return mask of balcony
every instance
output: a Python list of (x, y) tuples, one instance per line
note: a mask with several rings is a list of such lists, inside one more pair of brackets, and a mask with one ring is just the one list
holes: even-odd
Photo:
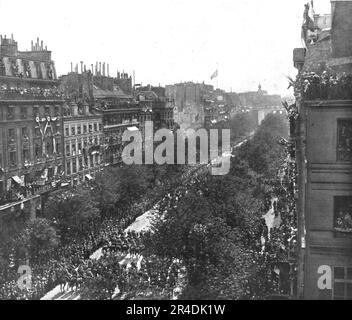
[(64, 96), (62, 92), (56, 88), (45, 89), (37, 87), (30, 88), (9, 88), (11, 89), (4, 88), (0, 88), (0, 100), (63, 100)]
[(303, 99), (308, 100), (352, 100), (352, 74), (347, 75), (345, 74), (339, 77), (335, 75), (330, 75), (325, 72), (321, 75), (314, 73), (303, 73), (301, 78), (297, 82), (298, 88), (302, 94)]

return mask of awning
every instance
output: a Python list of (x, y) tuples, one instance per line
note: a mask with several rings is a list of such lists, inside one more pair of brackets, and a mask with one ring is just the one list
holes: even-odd
[(135, 131), (138, 131), (139, 129), (137, 127), (134, 126), (126, 128), (129, 130), (127, 131), (133, 131), (131, 132)]
[(12, 178), (17, 184), (22, 185), (23, 183), (23, 181), (17, 176), (13, 176)]
[(92, 176), (90, 174), (86, 174), (85, 177), (89, 180), (93, 180)]

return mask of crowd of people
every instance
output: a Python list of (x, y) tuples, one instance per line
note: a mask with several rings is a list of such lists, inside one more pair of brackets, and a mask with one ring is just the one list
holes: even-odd
[(8, 99), (22, 97), (20, 98), (26, 99), (37, 98), (35, 99), (57, 98), (61, 99), (65, 96), (60, 89), (56, 85), (50, 88), (32, 87), (27, 88), (21, 87), (10, 87), (10, 88), (5, 85), (1, 85), (0, 90), (0, 97), (3, 98)]
[(301, 83), (303, 94), (304, 99), (308, 100), (323, 99), (321, 100), (341, 99), (343, 100), (352, 99), (352, 74), (348, 74), (344, 73), (340, 76), (333, 74), (329, 74), (326, 70), (320, 75), (314, 72), (306, 72), (302, 73), (301, 78)]
[[(137, 270), (136, 262), (143, 253), (144, 249), (144, 239), (150, 235), (149, 231), (138, 233), (131, 231), (124, 232), (124, 229), (133, 221), (134, 217), (128, 219), (108, 219), (103, 221), (96, 232), (93, 231), (80, 239), (74, 238), (67, 240), (65, 245), (61, 245), (49, 252), (43, 252), (34, 257), (28, 257), (29, 254), (19, 257), (21, 249), (17, 245), (21, 243), (21, 238), (13, 239), (13, 245), (12, 249), (2, 247), (0, 251), (8, 254), (7, 264), (1, 266), (0, 275), (0, 300), (5, 299), (39, 299), (44, 296), (47, 292), (59, 285), (62, 292), (65, 289), (70, 289), (74, 291), (79, 291), (80, 287), (86, 281), (99, 274), (99, 265), (97, 257), (90, 259), (91, 255), (99, 249), (101, 249), (101, 257), (105, 258), (111, 255), (120, 256), (121, 260), (128, 255), (133, 258), (130, 267), (137, 272), (141, 282), (144, 281), (147, 286), (153, 285), (154, 278), (159, 279), (161, 270), (153, 270), (156, 268), (149, 268), (151, 261), (147, 256), (143, 261), (140, 270)], [(18, 272), (18, 266), (28, 263), (31, 269), (31, 276), (30, 285), (21, 288), (19, 281), (22, 281)], [(176, 272), (173, 268), (173, 284), (175, 281), (175, 275), (178, 269), (176, 267)], [(170, 279), (170, 274), (164, 276)], [(153, 277), (154, 272), (158, 273)], [(23, 251), (28, 253), (28, 249)]]

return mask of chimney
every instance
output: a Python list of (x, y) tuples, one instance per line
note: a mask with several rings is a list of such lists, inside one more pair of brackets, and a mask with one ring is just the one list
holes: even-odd
[(71, 101), (70, 107), (71, 111), (71, 115), (74, 116), (78, 116), (78, 107), (76, 103), (72, 102)]
[(71, 72), (73, 72), (73, 63), (71, 61)]
[(91, 65), (91, 71), (94, 76), (94, 68), (92, 63)]
[(331, 38), (332, 50), (332, 58), (343, 58), (352, 56), (352, 22), (350, 18), (352, 11), (352, 0), (331, 0), (332, 22)]
[(107, 75), (109, 78), (109, 64), (107, 64)]
[(81, 75), (83, 72), (83, 61), (80, 61), (81, 69)]
[(43, 41), (41, 41), (41, 51), (43, 51)]
[(88, 115), (86, 116), (90, 115), (89, 109), (89, 105), (88, 104), (84, 104), (83, 107), (84, 111), (84, 115)]
[(101, 66), (102, 68), (101, 63), (102, 62), (99, 62), (99, 75), (101, 75), (102, 70)]
[(96, 62), (95, 67), (95, 76), (97, 76), (98, 72), (98, 62)]
[(33, 44), (33, 39), (31, 42), (31, 51), (35, 50), (34, 49)]
[(103, 76), (105, 76), (105, 61), (103, 64)]
[(86, 65), (84, 65), (84, 72), (88, 71), (86, 69)]

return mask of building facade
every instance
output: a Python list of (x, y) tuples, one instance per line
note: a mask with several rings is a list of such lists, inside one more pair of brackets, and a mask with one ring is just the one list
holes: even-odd
[[(352, 65), (352, 51), (350, 47), (352, 33), (345, 30), (352, 30), (352, 22), (346, 12), (352, 12), (352, 1), (342, 1), (332, 0), (331, 23), (325, 14), (322, 19), (317, 15), (309, 18), (306, 7), (303, 29), (305, 37), (307, 48), (294, 50), (294, 64), (300, 70), (295, 85), (296, 104), (290, 107), (291, 137), (295, 143), (298, 178), (297, 210), (298, 228), (298, 297), (305, 299), (337, 299), (348, 300), (352, 299), (352, 149), (352, 77), (350, 73)], [(318, 24), (325, 19), (331, 28), (320, 29)]]
[[(67, 99), (74, 101), (79, 105), (88, 105), (91, 113), (95, 114), (96, 119), (100, 116), (100, 120), (102, 136), (98, 141), (100, 145), (99, 163), (106, 165), (115, 165), (121, 163), (122, 159), (122, 153), (125, 143), (122, 142), (122, 135), (125, 130), (139, 130), (140, 122), (145, 113), (141, 113), (141, 108), (132, 95), (132, 78), (125, 72), (117, 72), (117, 78), (109, 76), (109, 64), (96, 62), (95, 67), (91, 64), (91, 69), (87, 70), (86, 66), (82, 62), (79, 70), (78, 63), (74, 69), (71, 66), (71, 73), (60, 77), (62, 90), (64, 90)], [(81, 116), (82, 122), (85, 115), (84, 112)], [(90, 121), (89, 117), (85, 120)]]
[(91, 112), (88, 104), (84, 104), (78, 105), (72, 101), (69, 106), (64, 112), (63, 120), (64, 134), (64, 163), (66, 183), (73, 185), (77, 185), (93, 179), (96, 173), (101, 171), (104, 166), (103, 150), (104, 140), (101, 114), (95, 114)]
[(64, 99), (59, 89), (54, 63), (51, 59), (51, 54), (38, 39), (35, 46), (32, 41), (31, 51), (19, 51), (17, 42), (12, 38), (1, 37), (0, 54), (0, 219), (13, 215), (35, 217), (36, 210), (40, 208), (40, 195), (58, 187), (63, 173), (63, 157), (62, 150), (63, 137), (62, 114)]

